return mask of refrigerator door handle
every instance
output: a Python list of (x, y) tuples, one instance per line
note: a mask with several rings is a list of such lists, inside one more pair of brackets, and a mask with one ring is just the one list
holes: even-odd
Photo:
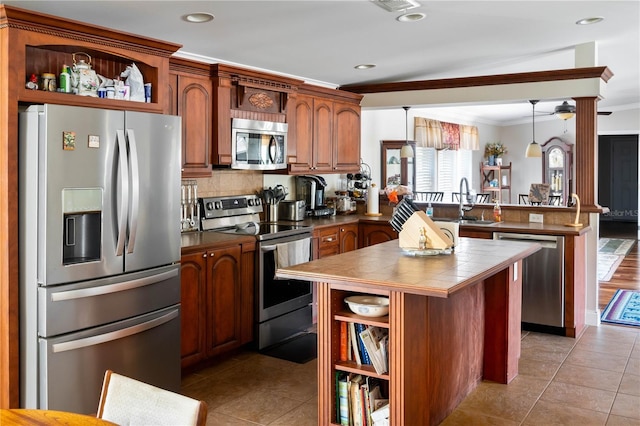
[[(116, 130), (116, 137), (119, 154), (119, 166), (121, 182), (122, 185), (120, 211), (118, 218), (118, 232), (116, 248), (116, 256), (122, 256), (124, 253), (124, 248), (126, 236), (127, 218), (129, 195), (129, 181), (127, 152), (125, 136), (123, 130)], [(116, 186), (114, 181), (114, 183), (114, 189)]]
[(50, 297), (52, 302), (56, 302), (99, 296), (133, 289), (153, 284), (173, 278), (179, 274), (179, 269), (175, 269), (151, 276), (128, 281), (120, 283), (82, 289), (65, 291), (52, 293)]
[(134, 131), (131, 129), (127, 129), (127, 137), (129, 144), (130, 161), (131, 185), (132, 194), (131, 201), (131, 209), (129, 217), (130, 222), (129, 227), (129, 234), (127, 246), (127, 253), (133, 253), (134, 249), (138, 225), (140, 190), (139, 166), (136, 140)]
[(52, 352), (57, 353), (79, 349), (104, 343), (120, 339), (158, 327), (178, 317), (180, 311), (176, 309), (162, 316), (146, 322), (134, 326), (100, 335), (80, 339), (72, 341), (54, 344), (52, 346)]

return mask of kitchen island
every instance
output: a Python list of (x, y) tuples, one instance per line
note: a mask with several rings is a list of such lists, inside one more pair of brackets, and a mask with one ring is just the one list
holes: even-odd
[[(304, 279), (318, 282), (318, 387), (319, 425), (338, 424), (336, 417), (336, 371), (343, 371), (377, 378), (387, 383), (390, 406), (390, 424), (395, 425), (439, 424), (483, 379), (507, 384), (517, 376), (520, 350), (521, 275), (522, 259), (539, 250), (538, 244), (464, 238), (452, 254), (420, 257), (409, 256), (399, 246), (396, 240), (278, 270), (275, 275), (285, 278)], [(340, 331), (342, 322), (353, 322), (387, 328), (389, 333), (389, 373), (378, 374), (373, 367), (340, 360)], [(343, 301), (346, 296), (363, 294), (389, 297), (389, 315), (381, 318), (364, 317), (349, 312)]]

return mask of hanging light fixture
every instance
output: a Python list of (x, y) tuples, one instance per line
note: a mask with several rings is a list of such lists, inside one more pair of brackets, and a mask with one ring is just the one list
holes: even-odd
[(560, 105), (556, 106), (554, 111), (555, 115), (564, 120), (572, 119), (575, 115), (575, 106), (571, 105), (566, 101), (565, 101)]
[(532, 113), (532, 141), (527, 147), (525, 155), (527, 157), (542, 157), (541, 146), (535, 142), (535, 106), (539, 100), (529, 100), (532, 105), (533, 112)]
[(410, 108), (410, 106), (403, 106), (404, 111), (405, 109), (406, 132), (405, 145), (403, 145), (401, 149), (400, 156), (402, 158), (412, 158), (414, 157), (414, 153), (413, 149), (409, 143), (408, 136), (408, 130), (409, 126), (408, 121), (408, 111)]

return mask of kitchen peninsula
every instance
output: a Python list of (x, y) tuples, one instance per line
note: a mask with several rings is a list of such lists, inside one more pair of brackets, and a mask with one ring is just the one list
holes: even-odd
[[(416, 257), (406, 255), (395, 240), (303, 264), (276, 270), (279, 277), (310, 280), (318, 283), (318, 388), (319, 424), (336, 424), (335, 371), (344, 371), (377, 378), (389, 383), (390, 423), (394, 425), (439, 424), (483, 379), (506, 384), (517, 376), (520, 351), (521, 281), (522, 259), (539, 250), (539, 244), (463, 238), (452, 255)], [(341, 322), (355, 322), (387, 328), (389, 333), (389, 373), (377, 374), (373, 368), (339, 360)], [(345, 297), (358, 294), (369, 294), (389, 297), (389, 315), (381, 318), (364, 317), (349, 312), (343, 301)]]

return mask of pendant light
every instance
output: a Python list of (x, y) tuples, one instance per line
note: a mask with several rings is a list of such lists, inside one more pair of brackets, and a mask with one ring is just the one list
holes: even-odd
[(527, 147), (525, 155), (527, 157), (542, 157), (541, 146), (535, 142), (535, 106), (539, 100), (529, 100), (532, 105), (533, 112), (532, 113), (532, 141)]
[(414, 153), (413, 149), (409, 143), (408, 138), (408, 111), (410, 107), (411, 106), (403, 106), (404, 111), (405, 110), (406, 132), (405, 145), (403, 145), (401, 149), (400, 156), (402, 158), (412, 158), (414, 157)]

